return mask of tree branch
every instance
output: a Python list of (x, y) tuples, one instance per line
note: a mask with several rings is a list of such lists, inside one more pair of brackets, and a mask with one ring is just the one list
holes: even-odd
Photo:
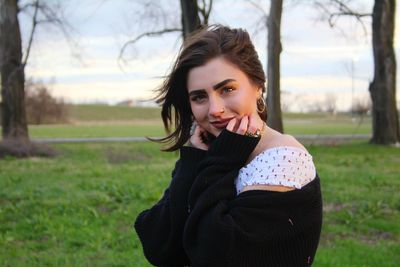
[(332, 5), (336, 6), (335, 9), (339, 11), (333, 12), (326, 7), (326, 4), (319, 3), (317, 0), (314, 4), (321, 10), (329, 16), (328, 18), (328, 22), (330, 26), (332, 28), (336, 26), (336, 22), (338, 18), (346, 16), (354, 17), (362, 27), (364, 32), (366, 36), (367, 34), (367, 28), (365, 25), (364, 21), (361, 19), (364, 17), (372, 17), (372, 13), (361, 13), (354, 10), (341, 0), (330, 0), (331, 4)]
[(250, 4), (251, 5), (261, 13), (261, 15), (259, 19), (252, 25), (255, 25), (250, 28), (255, 30), (253, 32), (254, 36), (257, 36), (261, 31), (266, 30), (267, 30), (267, 25), (269, 17), (268, 11), (263, 8), (263, 6), (261, 6), (259, 2), (252, 0), (247, 0)]
[(29, 38), (28, 45), (26, 51), (26, 53), (21, 65), (22, 65), (22, 68), (25, 68), (30, 52), (32, 46), (34, 33), (36, 29), (36, 27), (38, 23), (37, 19), (39, 7), (39, 0), (36, 0), (34, 4), (33, 3), (34, 9), (34, 13), (32, 19), (32, 27), (31, 32)]
[(344, 16), (348, 16), (355, 17), (356, 19), (361, 25), (365, 34), (367, 33), (367, 30), (365, 25), (361, 18), (364, 17), (370, 17), (373, 15), (371, 14), (364, 14), (349, 12), (341, 12), (339, 13), (331, 13), (329, 16), (328, 22), (330, 26), (331, 27), (335, 27), (336, 23), (335, 25), (334, 19), (337, 18)]
[(212, 10), (213, 0), (210, 0), (209, 2), (208, 9), (206, 11), (204, 20), (204, 24), (207, 25), (208, 25), (208, 22), (211, 11)]
[[(25, 67), (29, 58), (30, 52), (31, 51), (35, 33), (37, 29), (40, 24), (47, 24), (52, 25), (56, 27), (60, 30), (67, 41), (71, 47), (78, 47), (77, 42), (72, 38), (70, 33), (72, 28), (68, 22), (63, 16), (62, 11), (59, 5), (54, 4), (53, 6), (49, 6), (48, 3), (49, 1), (34, 0), (20, 7), (19, 10), (29, 14), (31, 13), (29, 11), (33, 8), (33, 14), (31, 14), (32, 18), (32, 27), (29, 38), (24, 58), (21, 63), (22, 67)], [(75, 55), (80, 61), (81, 61), (80, 57)]]
[(127, 47), (135, 43), (144, 37), (152, 37), (161, 35), (166, 33), (177, 32), (182, 32), (182, 29), (180, 28), (168, 28), (166, 29), (161, 30), (157, 31), (147, 32), (141, 34), (135, 38), (126, 42), (121, 49), (118, 57), (118, 61), (124, 61), (123, 59), (123, 55)]
[(267, 15), (268, 13), (260, 4), (252, 0), (248, 0), (249, 3), (254, 7), (260, 11), (263, 15)]
[(207, 6), (206, 0), (202, 0), (202, 7), (198, 6), (199, 13), (202, 15), (203, 19), (201, 23), (203, 25), (208, 25), (208, 21), (211, 11), (213, 3), (213, 0), (209, 0), (209, 2)]

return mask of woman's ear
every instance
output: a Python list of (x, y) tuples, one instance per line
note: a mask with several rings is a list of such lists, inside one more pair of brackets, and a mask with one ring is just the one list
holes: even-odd
[(261, 87), (260, 86), (257, 90), (257, 99), (261, 98), (262, 96), (263, 91)]

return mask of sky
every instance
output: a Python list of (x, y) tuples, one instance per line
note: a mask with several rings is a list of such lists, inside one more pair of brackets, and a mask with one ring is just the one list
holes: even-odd
[[(155, 0), (150, 8), (143, 8), (146, 1), (112, 0), (71, 0), (62, 2), (64, 14), (71, 26), (70, 39), (66, 39), (60, 31), (54, 27), (43, 25), (36, 33), (26, 71), (26, 77), (50, 84), (52, 94), (70, 103), (87, 103), (98, 102), (112, 104), (129, 99), (150, 100), (154, 95), (154, 91), (162, 82), (162, 76), (166, 76), (179, 50), (181, 41), (180, 33), (169, 33), (159, 37), (143, 38), (133, 46), (129, 46), (125, 54), (126, 62), (118, 61), (120, 49), (126, 41), (148, 30), (160, 29), (161, 25), (179, 26), (180, 20), (179, 1)], [(366, 19), (367, 36), (361, 26), (351, 19), (341, 18), (336, 29), (330, 28), (327, 21), (321, 20), (321, 13), (312, 6), (308, 0), (298, 1), (285, 1), (282, 19), (281, 89), (282, 93), (282, 107), (288, 111), (306, 111), (316, 107), (316, 102), (324, 103), (328, 99), (335, 98), (339, 110), (349, 110), (352, 101), (369, 99), (368, 86), (373, 77), (373, 68), (370, 25), (370, 19)], [(210, 17), (210, 22), (246, 29), (250, 33), (265, 69), (267, 31), (261, 27), (264, 23), (261, 19), (263, 13), (250, 2), (260, 3), (267, 12), (269, 0), (214, 0), (213, 10)], [(23, 44), (26, 45), (31, 25), (28, 15), (20, 14)], [(366, 12), (372, 11), (373, 0), (358, 1), (357, 7)], [(398, 30), (395, 35), (395, 48), (398, 56), (400, 51)], [(400, 24), (399, 12), (397, 12), (396, 25)], [(396, 98), (400, 99), (399, 87)], [(163, 11), (166, 17), (161, 16)]]

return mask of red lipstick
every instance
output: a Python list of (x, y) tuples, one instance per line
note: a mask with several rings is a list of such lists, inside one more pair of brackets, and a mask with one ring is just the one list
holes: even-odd
[(223, 119), (210, 122), (215, 128), (222, 129), (226, 128), (226, 126), (227, 126), (229, 122), (232, 118), (227, 118), (229, 119)]

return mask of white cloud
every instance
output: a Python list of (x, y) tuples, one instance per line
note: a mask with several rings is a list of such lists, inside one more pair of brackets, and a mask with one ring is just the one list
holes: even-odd
[(290, 44), (284, 47), (283, 56), (288, 53), (288, 56), (297, 55), (306, 55), (307, 57), (323, 59), (334, 59), (336, 60), (340, 58), (344, 58), (349, 59), (353, 58), (357, 61), (360, 57), (365, 51), (370, 50), (370, 47), (366, 45), (342, 45), (334, 46), (330, 45), (324, 46), (320, 46), (290, 45)]
[(72, 84), (58, 84), (54, 85), (53, 94), (57, 97), (61, 97), (70, 102), (77, 102), (94, 100), (112, 104), (122, 100), (131, 99), (149, 99), (155, 96), (153, 90), (160, 85), (160, 80), (154, 79), (150, 79), (148, 80), (138, 80), (123, 82), (91, 82)]
[[(288, 110), (285, 111), (296, 112), (306, 112), (310, 110), (315, 110), (317, 106), (323, 107), (326, 102), (328, 98), (332, 96), (331, 94), (323, 93), (289, 93), (287, 94), (283, 94), (281, 100), (282, 106)], [(348, 92), (346, 93), (334, 93), (333, 97), (336, 108), (336, 110), (341, 112), (350, 110), (352, 105), (358, 100), (362, 100), (369, 99), (368, 93), (354, 93)]]
[[(352, 87), (352, 81), (350, 77), (342, 77), (338, 76), (334, 77), (330, 76), (311, 76), (305, 77), (303, 76), (295, 77), (283, 77), (281, 80), (282, 86), (282, 90), (294, 92), (312, 93), (316, 93), (321, 92), (325, 93), (329, 92), (336, 93), (351, 91)], [(355, 91), (362, 91), (367, 90), (368, 86), (368, 82), (364, 80), (354, 79), (354, 87)]]
[[(50, 34), (41, 36), (40, 43), (35, 43), (27, 69), (27, 77), (32, 76), (39, 79), (48, 80), (54, 77), (57, 81), (54, 87), (54, 94), (76, 101), (93, 99), (98, 100), (123, 99), (144, 96), (150, 96), (151, 92), (161, 81), (155, 78), (166, 74), (170, 67), (179, 47), (177, 43), (178, 33), (164, 36), (160, 38), (145, 38), (127, 51), (127, 57), (135, 56), (122, 71), (119, 67), (117, 61), (119, 50), (127, 37), (117, 30), (117, 21), (122, 18), (121, 14), (131, 8), (130, 1), (121, 1), (99, 4), (95, 1), (85, 6), (72, 6), (74, 22), (78, 21), (82, 33), (79, 39), (82, 51), (83, 64), (72, 58), (70, 48), (62, 38), (56, 38)], [(311, 93), (315, 95), (330, 92), (344, 94), (350, 91), (352, 82), (345, 65), (353, 60), (355, 67), (354, 92), (366, 92), (369, 80), (372, 80), (372, 58), (370, 38), (358, 38), (358, 42), (350, 42), (328, 27), (328, 22), (315, 22), (316, 12), (300, 3), (294, 8), (288, 8), (284, 10), (282, 27), (283, 51), (281, 59), (282, 89), (289, 92)], [(247, 1), (226, 1), (216, 1), (211, 20), (237, 27), (245, 27), (251, 33), (256, 20), (260, 14)], [(265, 65), (266, 45), (265, 47), (266, 32), (262, 32), (254, 39), (261, 59)], [(400, 14), (397, 12), (395, 45), (400, 48), (399, 38)], [(342, 28), (350, 25), (344, 21)], [(91, 11), (97, 5), (97, 11)], [(225, 12), (228, 5), (230, 12)], [(86, 19), (79, 19), (82, 14)]]

